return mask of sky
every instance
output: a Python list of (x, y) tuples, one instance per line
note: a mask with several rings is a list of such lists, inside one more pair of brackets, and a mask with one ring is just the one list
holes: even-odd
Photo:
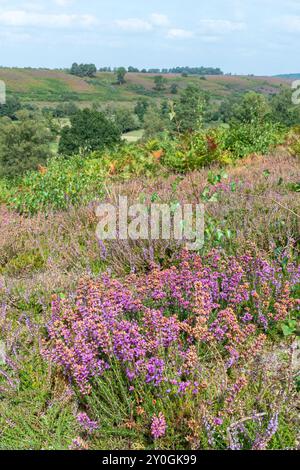
[(94, 63), (98, 66), (133, 66), (141, 68), (161, 68), (179, 66), (203, 66), (220, 67), (226, 73), (269, 75), (284, 73), (300, 72), (299, 54), (300, 34), (300, 0), (106, 0), (0, 0), (0, 65), (5, 66), (62, 68), (70, 66), (73, 62)]

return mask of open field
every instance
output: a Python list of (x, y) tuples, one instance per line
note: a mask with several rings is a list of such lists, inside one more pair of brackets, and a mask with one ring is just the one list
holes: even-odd
[(0, 68), (0, 79), (6, 83), (8, 93), (17, 95), (21, 101), (32, 102), (42, 105), (47, 105), (67, 101), (77, 101), (82, 105), (93, 102), (114, 103), (118, 102), (130, 107), (140, 97), (145, 96), (154, 100), (175, 96), (170, 93), (170, 87), (174, 82), (181, 89), (192, 83), (198, 83), (204, 91), (209, 91), (213, 99), (220, 100), (226, 96), (233, 94), (240, 94), (251, 90), (268, 94), (277, 93), (280, 87), (288, 85), (290, 81), (286, 79), (267, 77), (239, 76), (209, 76), (202, 79), (198, 76), (183, 77), (179, 75), (164, 75), (167, 81), (166, 90), (158, 93), (154, 89), (154, 74), (130, 73), (126, 74), (126, 84), (119, 86), (115, 84), (115, 77), (113, 73), (97, 73), (96, 78), (80, 78), (61, 71), (28, 69), (18, 69)]

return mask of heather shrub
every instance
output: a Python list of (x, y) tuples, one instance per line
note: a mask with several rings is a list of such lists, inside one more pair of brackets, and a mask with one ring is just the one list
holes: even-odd
[(202, 259), (199, 255), (183, 252), (169, 269), (162, 269), (154, 264), (148, 274), (138, 276), (132, 273), (121, 282), (105, 274), (98, 279), (84, 278), (80, 283), (76, 295), (69, 298), (55, 297), (52, 304), (52, 318), (48, 325), (49, 340), (43, 353), (63, 371), (70, 381), (93, 423), (98, 423), (98, 429), (90, 429), (97, 439), (104, 435), (126, 436), (143, 448), (200, 448), (263, 449), (277, 445), (285, 447), (294, 446), (295, 436), (292, 431), (286, 436), (287, 421), (290, 417), (285, 404), (294, 392), (292, 365), (293, 349), (271, 350), (269, 339), (283, 336), (283, 327), (299, 315), (299, 302), (296, 291), (300, 278), (299, 267), (289, 259), (284, 262), (271, 262), (248, 249), (243, 255), (227, 257), (222, 252), (214, 250)]

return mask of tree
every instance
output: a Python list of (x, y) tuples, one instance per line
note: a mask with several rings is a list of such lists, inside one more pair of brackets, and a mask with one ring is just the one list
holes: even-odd
[(178, 92), (178, 85), (174, 83), (174, 84), (171, 85), (170, 90), (171, 94), (177, 94)]
[(104, 149), (102, 148), (113, 146), (121, 141), (121, 131), (117, 125), (106, 117), (104, 113), (89, 109), (83, 109), (85, 110), (80, 110), (70, 118), (71, 127), (67, 126), (62, 129), (59, 147), (59, 153), (69, 155), (81, 152), (86, 152)]
[(157, 75), (159, 76), (155, 76), (154, 79), (155, 84), (154, 89), (157, 91), (161, 91), (165, 90), (165, 86), (167, 82), (166, 78), (165, 78), (161, 75)]
[(144, 117), (144, 126), (143, 126), (145, 130), (144, 137), (147, 139), (168, 130), (169, 126), (169, 120), (165, 119), (162, 115), (159, 109), (155, 105), (151, 105), (148, 109)]
[(51, 156), (50, 143), (53, 139), (53, 135), (40, 115), (33, 115), (24, 110), (17, 113), (17, 120), (14, 121), (6, 117), (0, 119), (0, 177), (15, 177), (24, 174), (27, 170), (36, 169), (39, 164), (44, 164), (49, 156)]
[(126, 83), (125, 78), (127, 72), (125, 68), (123, 67), (119, 67), (115, 72), (115, 73), (117, 80), (118, 85), (122, 85), (122, 84)]
[(288, 127), (298, 125), (300, 124), (300, 106), (293, 105), (292, 99), (292, 95), (293, 91), (289, 89), (282, 89), (280, 93), (272, 97), (270, 101), (271, 111), (271, 117), (272, 121), (281, 123)]
[(70, 74), (75, 75), (81, 77), (94, 77), (97, 71), (95, 64), (82, 64), (78, 65), (77, 63), (73, 63), (71, 68), (70, 70)]
[(0, 117), (6, 116), (11, 118), (12, 119), (16, 119), (16, 114), (21, 108), (21, 104), (19, 100), (19, 99), (14, 96), (8, 96), (5, 104), (0, 104)]
[(201, 90), (198, 86), (194, 85), (188, 85), (188, 87), (182, 92), (178, 101), (176, 101), (174, 108), (175, 112), (175, 116), (173, 122), (176, 130), (181, 133), (188, 132), (193, 132), (202, 125), (206, 108), (209, 100), (209, 95)]
[(128, 69), (128, 73), (139, 73), (139, 69), (135, 67), (129, 66)]
[(117, 125), (120, 130), (122, 134), (139, 128), (139, 124), (137, 116), (131, 112), (128, 111), (128, 109), (120, 107), (115, 108), (113, 107), (107, 107), (104, 111), (107, 116)]
[(146, 113), (149, 106), (149, 102), (148, 100), (144, 98), (140, 98), (137, 102), (137, 103), (134, 109), (135, 114), (137, 115), (141, 123), (143, 123), (145, 114)]
[(239, 103), (233, 105), (232, 112), (232, 121), (239, 123), (254, 123), (258, 124), (264, 122), (270, 115), (271, 109), (269, 104), (265, 96), (261, 94), (254, 92), (247, 92), (241, 99)]

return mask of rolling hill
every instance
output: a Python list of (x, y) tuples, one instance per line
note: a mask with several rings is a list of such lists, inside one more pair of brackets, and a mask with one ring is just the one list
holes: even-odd
[(166, 81), (166, 86), (163, 92), (154, 91), (154, 80), (155, 74), (131, 73), (126, 74), (126, 84), (120, 86), (115, 83), (115, 77), (113, 73), (98, 72), (94, 78), (82, 78), (71, 75), (64, 71), (58, 70), (7, 68), (0, 68), (0, 77), (6, 84), (8, 94), (14, 94), (22, 101), (43, 106), (68, 101), (76, 101), (83, 106), (91, 102), (114, 103), (120, 103), (131, 108), (138, 98), (145, 96), (150, 99), (157, 100), (173, 96), (170, 89), (171, 85), (177, 83), (179, 90), (185, 87), (190, 83), (197, 83), (203, 90), (211, 93), (212, 99), (218, 101), (231, 94), (239, 94), (251, 90), (268, 94), (277, 93), (282, 86), (288, 86), (289, 82), (286, 78), (272, 77), (238, 76), (208, 76), (204, 77), (194, 76), (182, 77), (181, 75), (171, 74), (165, 75)]

